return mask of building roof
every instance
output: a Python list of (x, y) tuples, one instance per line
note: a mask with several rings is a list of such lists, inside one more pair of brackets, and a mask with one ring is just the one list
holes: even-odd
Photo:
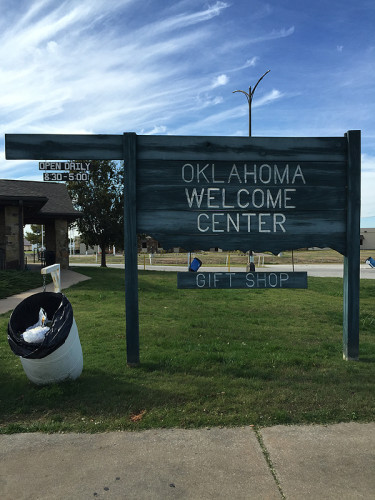
[(81, 212), (76, 211), (74, 208), (65, 184), (48, 182), (9, 180), (0, 179), (0, 205), (18, 205), (21, 200), (24, 207), (24, 223), (41, 223), (52, 218), (61, 217), (70, 220), (74, 220), (82, 215)]

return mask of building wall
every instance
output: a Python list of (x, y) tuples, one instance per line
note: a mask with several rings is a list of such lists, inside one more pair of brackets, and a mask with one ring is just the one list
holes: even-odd
[(51, 221), (45, 224), (44, 225), (45, 232), (44, 239), (44, 245), (47, 251), (51, 251), (56, 252), (56, 244), (55, 229), (55, 225), (54, 220), (51, 220)]
[[(91, 247), (86, 246), (84, 243), (80, 243), (79, 246), (79, 254), (82, 255), (94, 255), (94, 254), (99, 252), (99, 249), (98, 245)], [(77, 246), (76, 247), (77, 249)]]
[(158, 242), (149, 236), (143, 237), (139, 235), (137, 237), (138, 249), (138, 253), (157, 253), (158, 249), (160, 250), (159, 245), (158, 247)]
[(55, 219), (55, 242), (56, 262), (60, 264), (61, 269), (67, 269), (69, 266), (68, 228), (68, 221), (61, 219)]
[[(20, 254), (20, 249), (23, 244), (23, 236), (20, 242), (20, 218), (19, 211), (23, 207), (13, 206), (2, 206), (0, 210), (0, 264), (2, 267), (2, 258), (5, 253), (5, 269), (18, 269), (23, 268), (23, 260), (24, 256)], [(55, 255), (55, 262), (60, 263), (61, 269), (67, 269), (69, 265), (68, 244), (68, 224), (66, 220), (62, 219), (55, 219), (45, 225), (45, 246), (47, 251), (53, 251)], [(23, 221), (22, 214), (21, 215), (21, 221)]]
[(52, 251), (55, 255), (55, 262), (60, 264), (61, 269), (67, 269), (69, 266), (68, 227), (67, 221), (63, 219), (55, 219), (45, 225), (45, 246), (47, 252)]
[(6, 243), (5, 230), (5, 208), (2, 206), (0, 206), (0, 270), (4, 270), (5, 268)]
[[(362, 228), (360, 232), (362, 239), (361, 249), (364, 250), (368, 249), (371, 250), (375, 250), (375, 228)], [(372, 257), (375, 258), (375, 256)]]
[(0, 248), (5, 250), (5, 263), (6, 269), (14, 269), (18, 268), (20, 264), (20, 260), (19, 221), (19, 212), (20, 208), (17, 206), (7, 206), (1, 207), (0, 216)]
[(0, 206), (0, 248), (4, 250), (5, 251), (6, 242), (5, 231), (5, 208), (4, 206)]

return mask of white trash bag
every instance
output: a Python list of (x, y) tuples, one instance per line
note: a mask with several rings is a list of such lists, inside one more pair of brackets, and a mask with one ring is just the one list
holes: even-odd
[(51, 329), (47, 324), (48, 320), (47, 315), (43, 308), (40, 308), (38, 321), (33, 325), (27, 328), (22, 335), (23, 340), (28, 343), (43, 343), (46, 333)]

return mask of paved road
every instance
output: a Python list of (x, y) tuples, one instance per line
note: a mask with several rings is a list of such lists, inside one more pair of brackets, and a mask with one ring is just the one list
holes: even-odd
[[(307, 264), (297, 264), (294, 268), (294, 272), (303, 271), (307, 272), (309, 276), (324, 277), (343, 277), (343, 265), (339, 264)], [(146, 270), (161, 271), (181, 271), (179, 272), (187, 271), (187, 266), (169, 266), (147, 265), (145, 267)], [(255, 270), (260, 271), (285, 271), (292, 272), (293, 269), (291, 265), (267, 265), (269, 266), (259, 267)], [(375, 279), (375, 269), (365, 264), (361, 264), (360, 269), (360, 275), (361, 279)], [(224, 272), (228, 270), (228, 267), (223, 266), (217, 267), (209, 267), (201, 266), (200, 271)], [(230, 272), (242, 272), (247, 271), (245, 267), (230, 266)], [(71, 264), (70, 267), (82, 266), (83, 267), (98, 267), (100, 264)], [(119, 268), (124, 268), (124, 264), (108, 264), (108, 267)], [(145, 265), (139, 265), (137, 269), (143, 270)]]

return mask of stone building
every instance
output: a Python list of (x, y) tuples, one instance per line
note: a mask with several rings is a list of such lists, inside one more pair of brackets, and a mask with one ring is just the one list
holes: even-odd
[(361, 228), (360, 232), (361, 236), (361, 249), (364, 250), (375, 250), (375, 228)]
[(143, 235), (137, 235), (138, 251), (138, 253), (157, 253), (160, 248), (158, 243), (156, 240), (149, 236)]
[(46, 254), (49, 258), (47, 264), (54, 262), (59, 263), (63, 269), (68, 267), (69, 263), (68, 238), (68, 224), (83, 215), (74, 209), (65, 184), (30, 181), (0, 180), (0, 269), (24, 269), (24, 248), (23, 227), (27, 224), (40, 224), (45, 226), (45, 242)]

